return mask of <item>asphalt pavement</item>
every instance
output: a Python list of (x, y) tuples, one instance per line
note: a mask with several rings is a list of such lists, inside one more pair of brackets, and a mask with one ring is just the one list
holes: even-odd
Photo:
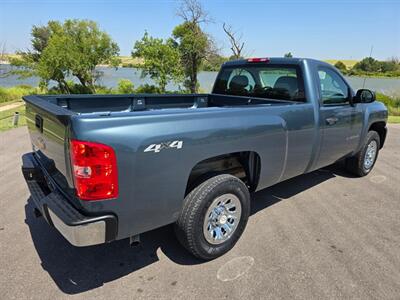
[(26, 128), (14, 129), (0, 134), (0, 299), (134, 299), (333, 299), (400, 299), (400, 125), (391, 125), (386, 143), (371, 174), (363, 178), (355, 178), (344, 172), (337, 165), (300, 176), (257, 193), (253, 196), (252, 211), (246, 230), (234, 249), (222, 257), (210, 262), (202, 262), (194, 258), (179, 245), (170, 226), (158, 229), (142, 235), (142, 244), (132, 249), (126, 240), (104, 245), (82, 248), (73, 247), (41, 218), (36, 218), (33, 213), (33, 204), (20, 170), (22, 154), (31, 150)]

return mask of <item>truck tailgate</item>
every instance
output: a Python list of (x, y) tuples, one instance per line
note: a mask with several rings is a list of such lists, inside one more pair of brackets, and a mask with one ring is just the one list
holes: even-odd
[(67, 133), (70, 117), (72, 113), (44, 99), (34, 96), (23, 97), (26, 103), (26, 117), (28, 129), (35, 157), (41, 165), (48, 173), (55, 182), (59, 186), (66, 190), (72, 187), (72, 183), (69, 168), (69, 158), (67, 145), (64, 141), (68, 140)]

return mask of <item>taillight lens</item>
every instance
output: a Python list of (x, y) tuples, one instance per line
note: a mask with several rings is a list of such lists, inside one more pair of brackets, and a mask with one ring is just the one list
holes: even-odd
[(82, 200), (90, 201), (97, 200), (102, 200), (116, 198), (118, 195), (118, 173), (115, 152), (111, 147), (103, 144), (76, 140), (71, 140), (70, 145), (70, 151), (73, 175), (77, 196)]

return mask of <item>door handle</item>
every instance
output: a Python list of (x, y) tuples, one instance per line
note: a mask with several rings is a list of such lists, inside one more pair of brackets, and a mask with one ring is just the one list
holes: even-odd
[(337, 123), (338, 119), (339, 118), (333, 117), (328, 118), (326, 120), (326, 124), (329, 125), (333, 125)]

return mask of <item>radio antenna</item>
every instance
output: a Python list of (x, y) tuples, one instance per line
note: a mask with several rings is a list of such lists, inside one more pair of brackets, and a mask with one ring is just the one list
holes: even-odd
[[(367, 74), (364, 78), (363, 84), (362, 88), (364, 89), (366, 80), (367, 78)], [(373, 45), (371, 45), (370, 53), (369, 57), (371, 58), (372, 57)]]

